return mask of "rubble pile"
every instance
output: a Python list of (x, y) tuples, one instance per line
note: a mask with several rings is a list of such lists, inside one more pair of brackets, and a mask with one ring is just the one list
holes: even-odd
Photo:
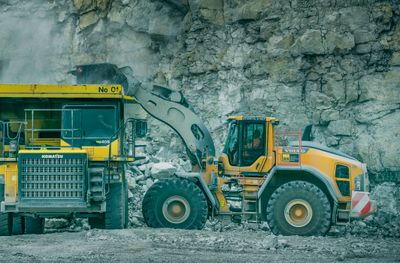
[(375, 214), (368, 217), (362, 221), (355, 221), (346, 227), (345, 232), (354, 235), (366, 236), (393, 237), (400, 237), (400, 187), (394, 183), (382, 183), (374, 187), (371, 192), (371, 197), (377, 201), (377, 206), (378, 210)]
[(160, 179), (171, 177), (176, 172), (191, 172), (192, 166), (189, 160), (185, 160), (181, 158), (178, 158), (171, 162), (166, 162), (164, 158), (159, 155), (165, 150), (161, 147), (157, 154), (151, 157), (146, 157), (145, 159), (137, 161), (131, 164), (128, 170), (127, 174), (129, 201), (129, 210), (130, 226), (134, 227), (143, 226), (144, 224), (142, 212), (142, 200), (147, 190), (156, 182)]

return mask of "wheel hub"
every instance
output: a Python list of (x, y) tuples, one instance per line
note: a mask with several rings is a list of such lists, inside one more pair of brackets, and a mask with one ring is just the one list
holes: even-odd
[(287, 222), (291, 225), (295, 227), (303, 227), (310, 223), (313, 213), (311, 205), (306, 201), (302, 199), (297, 199), (290, 201), (286, 206), (284, 212), (285, 218)]
[(184, 222), (189, 217), (190, 213), (190, 206), (188, 202), (184, 197), (180, 196), (172, 196), (170, 197), (164, 201), (163, 205), (162, 210), (163, 215), (167, 221), (173, 224), (179, 224)]

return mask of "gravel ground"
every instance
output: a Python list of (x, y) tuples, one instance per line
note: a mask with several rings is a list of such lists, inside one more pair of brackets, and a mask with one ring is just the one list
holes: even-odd
[(266, 231), (237, 230), (222, 232), (207, 230), (200, 231), (142, 228), (119, 230), (89, 230), (77, 232), (64, 232), (48, 233), (41, 235), (26, 235), (6, 237), (0, 237), (0, 262), (96, 262), (248, 262), (284, 261), (289, 262), (332, 262), (336, 261), (357, 262), (400, 262), (400, 238), (357, 237), (349, 235), (320, 237), (303, 237), (293, 236), (289, 237), (275, 236)]

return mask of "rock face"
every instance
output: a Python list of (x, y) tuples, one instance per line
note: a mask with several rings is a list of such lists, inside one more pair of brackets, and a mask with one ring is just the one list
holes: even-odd
[[(299, 130), (312, 123), (315, 140), (337, 148), (367, 163), (373, 181), (400, 181), (400, 167), (398, 161), (400, 154), (400, 5), (398, 1), (386, 0), (342, 0), (284, 1), (264, 0), (91, 0), (51, 1), (5, 0), (0, 3), (1, 20), (0, 45), (0, 82), (47, 82), (70, 83), (75, 80), (67, 73), (75, 64), (109, 62), (122, 66), (130, 66), (135, 78), (141, 81), (153, 81), (182, 91), (213, 132), (217, 147), (222, 145), (227, 126), (224, 120), (228, 114), (272, 115), (280, 118), (283, 128)], [(164, 155), (173, 160), (184, 154), (184, 148), (170, 129), (155, 121), (151, 123), (150, 153), (157, 153), (162, 145), (175, 153)]]

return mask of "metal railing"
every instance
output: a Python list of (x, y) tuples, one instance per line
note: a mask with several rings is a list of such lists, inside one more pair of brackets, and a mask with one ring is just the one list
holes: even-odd
[[(26, 148), (37, 147), (37, 145), (33, 147), (35, 140), (35, 132), (60, 132), (60, 139), (64, 132), (71, 132), (71, 136), (72, 142), (71, 146), (66, 146), (63, 148), (69, 148), (76, 147), (74, 143), (75, 135), (74, 137), (74, 132), (82, 130), (78, 128), (74, 128), (74, 112), (81, 110), (79, 109), (25, 109), (25, 128), (26, 134), (25, 136), (26, 140), (25, 145)], [(56, 129), (35, 128), (35, 112), (60, 112), (61, 114), (64, 112), (71, 112), (71, 128), (61, 128), (62, 126), (60, 122), (60, 128)], [(55, 147), (47, 146), (47, 148), (60, 148), (62, 145)], [(29, 119), (31, 122), (31, 128), (28, 128)], [(31, 134), (29, 139), (28, 134)], [(82, 133), (80, 138), (82, 140)], [(30, 111), (30, 116), (28, 115)], [(62, 118), (59, 119), (62, 121)]]
[[(6, 152), (5, 151), (5, 146), (8, 142), (9, 148), (9, 155), (11, 154), (12, 155), (17, 152), (18, 149), (21, 141), (21, 136), (23, 128), (25, 124), (25, 122), (17, 121), (0, 121), (1, 128), (2, 134), (1, 143), (1, 156), (4, 157)], [(11, 130), (10, 125), (19, 125), (18, 129), (15, 135), (11, 135)]]

